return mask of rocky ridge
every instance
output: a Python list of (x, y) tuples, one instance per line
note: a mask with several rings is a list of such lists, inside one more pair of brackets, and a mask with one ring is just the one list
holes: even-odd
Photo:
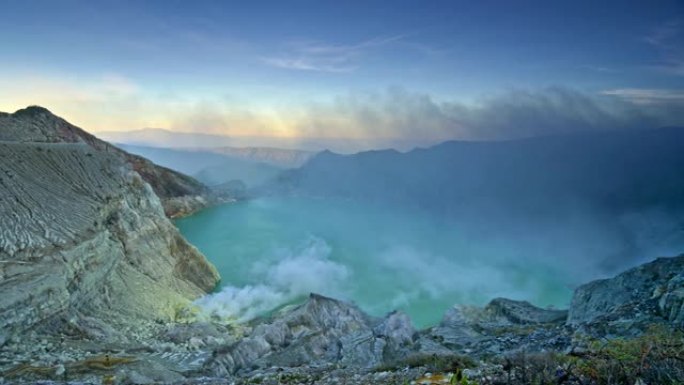
[(190, 148), (187, 150), (201, 150), (228, 156), (254, 162), (264, 163), (284, 169), (289, 168), (295, 168), (300, 167), (317, 154), (312, 151), (296, 150), (267, 147), (210, 147), (208, 148)]
[(107, 153), (129, 164), (153, 189), (155, 193), (161, 200), (166, 213), (170, 217), (174, 217), (188, 215), (210, 204), (231, 198), (227, 196), (213, 194), (211, 190), (193, 178), (170, 169), (159, 166), (144, 158), (124, 151), (108, 143), (56, 116), (46, 109), (38, 106), (31, 106), (11, 114), (7, 113), (0, 113), (0, 141), (31, 143), (79, 143), (84, 144), (96, 151)]
[[(96, 340), (104, 334), (128, 341), (125, 325), (138, 322), (173, 319), (178, 309), (214, 288), (219, 278), (217, 271), (196, 248), (187, 243), (166, 216), (161, 201), (151, 186), (120, 151), (72, 126), (43, 109), (36, 107), (0, 116), (0, 293), (0, 348), (20, 345), (32, 349), (40, 345), (26, 336), (52, 338), (56, 335), (81, 341)], [(179, 187), (174, 173), (167, 174), (162, 170), (157, 175), (167, 175), (170, 179), (157, 181), (159, 186)], [(153, 164), (140, 161), (145, 167), (154, 168)]]

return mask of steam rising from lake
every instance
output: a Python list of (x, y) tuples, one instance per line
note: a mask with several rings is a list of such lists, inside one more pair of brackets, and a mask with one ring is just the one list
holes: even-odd
[(299, 198), (263, 198), (257, 200), (216, 207), (176, 222), (182, 233), (216, 265), (222, 276), (223, 287), (216, 293), (197, 301), (206, 314), (239, 321), (245, 321), (314, 292), (355, 302), (364, 310), (378, 316), (394, 309), (406, 310), (418, 326), (428, 326), (439, 321), (445, 310), (456, 303), (483, 304), (498, 296), (527, 300), (539, 306), (566, 307), (573, 288), (592, 279), (608, 275), (642, 261), (633, 258), (615, 259), (616, 255), (626, 255), (625, 229), (631, 227), (635, 236), (628, 246), (640, 243), (639, 253), (647, 249), (654, 254), (642, 255), (650, 258), (675, 251), (667, 245), (682, 244), (681, 224), (662, 222), (659, 211), (627, 215), (617, 221), (605, 221), (580, 213), (559, 220), (525, 224), (502, 217), (493, 223), (473, 217), (447, 219), (425, 212), (366, 204), (350, 200)]
[(350, 273), (346, 266), (329, 260), (331, 249), (322, 239), (311, 238), (299, 248), (273, 250), (275, 260), (272, 265), (265, 261), (256, 260), (252, 265), (249, 276), (253, 281), (262, 283), (249, 284), (239, 287), (227, 285), (218, 292), (202, 298), (195, 303), (206, 313), (220, 318), (244, 322), (284, 304), (313, 292), (324, 293), (334, 296), (344, 296), (344, 285), (348, 282)]

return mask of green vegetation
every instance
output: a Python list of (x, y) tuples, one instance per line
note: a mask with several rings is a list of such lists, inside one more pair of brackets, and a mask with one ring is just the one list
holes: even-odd
[(639, 379), (648, 384), (684, 384), (684, 333), (680, 331), (674, 331), (661, 327), (653, 327), (646, 333), (638, 338), (630, 339), (614, 339), (606, 342), (592, 341), (590, 345), (589, 354), (575, 359), (576, 370), (580, 375), (593, 379), (597, 384), (606, 385), (622, 383), (635, 384)]
[(461, 369), (457, 369), (455, 373), (452, 376), (450, 380), (450, 385), (478, 385), (477, 381), (469, 380), (467, 377), (462, 371)]
[(529, 354), (522, 353), (500, 360), (505, 373), (505, 383), (510, 385), (525, 384), (539, 385), (546, 384), (610, 385), (627, 384), (643, 384), (680, 385), (684, 384), (684, 333), (680, 330), (671, 330), (661, 326), (653, 327), (640, 337), (629, 339), (587, 340), (587, 350), (580, 352), (574, 352), (569, 355), (557, 353)]
[(400, 370), (407, 367), (411, 368), (424, 367), (429, 371), (434, 373), (441, 372), (456, 372), (466, 368), (471, 368), (476, 366), (475, 362), (472, 358), (465, 356), (453, 354), (444, 355), (432, 354), (416, 354), (395, 361), (389, 364), (382, 365), (376, 368), (376, 371), (393, 371)]

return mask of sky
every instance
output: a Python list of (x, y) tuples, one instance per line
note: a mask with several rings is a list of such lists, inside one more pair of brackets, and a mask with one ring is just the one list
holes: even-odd
[(303, 137), (377, 139), (379, 146), (392, 140), (502, 139), (583, 130), (684, 125), (684, 2), (680, 0), (646, 1), (287, 1), (83, 1), (3, 0), (0, 30), (0, 111), (10, 112), (28, 105), (40, 105), (92, 132), (133, 130), (148, 127), (212, 134), (298, 138)]

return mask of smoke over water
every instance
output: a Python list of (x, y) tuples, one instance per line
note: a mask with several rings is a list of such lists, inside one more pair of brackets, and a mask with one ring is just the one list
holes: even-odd
[(251, 267), (250, 278), (256, 282), (264, 282), (253, 285), (249, 284), (241, 287), (229, 286), (223, 287), (220, 292), (203, 297), (195, 302), (205, 315), (240, 322), (248, 321), (255, 317), (312, 292), (338, 297), (345, 297), (344, 285), (348, 283), (350, 273), (348, 268), (329, 259), (332, 250), (322, 239), (312, 238), (296, 249), (282, 249), (274, 252), (277, 261), (272, 264), (256, 260)]
[[(452, 259), (400, 243), (368, 256), (374, 259), (337, 262), (330, 259), (334, 251), (322, 238), (310, 237), (297, 247), (276, 249), (254, 261), (249, 268), (248, 280), (255, 283), (241, 286), (225, 285), (219, 292), (203, 297), (195, 302), (204, 316), (237, 322), (245, 322), (285, 304), (290, 303), (311, 293), (318, 293), (336, 298), (360, 302), (364, 309), (378, 315), (393, 309), (414, 309), (428, 314), (413, 314), (420, 318), (434, 318), (439, 312), (430, 310), (427, 304), (453, 301), (476, 303), (499, 296), (527, 298), (534, 293), (548, 289), (535, 280), (524, 279), (523, 274), (544, 274), (531, 269), (527, 272), (505, 271), (484, 261), (467, 261), (467, 257)], [(374, 297), (373, 292), (382, 292), (382, 297)]]
[(177, 222), (182, 233), (217, 265), (226, 286), (223, 291), (198, 302), (207, 313), (244, 321), (314, 291), (355, 302), (363, 309), (377, 316), (394, 309), (405, 310), (419, 327), (437, 323), (446, 309), (458, 303), (483, 305), (498, 296), (529, 301), (538, 306), (568, 307), (573, 288), (594, 279), (606, 277), (657, 257), (678, 255), (684, 251), (684, 207), (680, 201), (684, 188), (684, 158), (681, 151), (684, 130), (672, 129), (544, 138), (510, 142), (480, 143), (452, 142), (403, 154), (393, 151), (377, 151), (346, 156), (323, 152), (298, 169), (283, 174), (272, 196), (215, 208)]
[(529, 301), (538, 306), (567, 307), (574, 288), (593, 279), (605, 277), (658, 256), (676, 255), (684, 249), (684, 228), (680, 214), (657, 209), (628, 213), (618, 218), (606, 218), (578, 210), (553, 220), (527, 220), (489, 213), (448, 219), (432, 213), (349, 200), (301, 198), (266, 198), (216, 207), (176, 222), (182, 233), (219, 268), (224, 286), (217, 292), (196, 301), (205, 316), (243, 322), (300, 299), (312, 292), (354, 302), (364, 310), (378, 316), (395, 309), (406, 311), (418, 327), (425, 327), (437, 323), (447, 309), (457, 303), (483, 305), (498, 296)]

